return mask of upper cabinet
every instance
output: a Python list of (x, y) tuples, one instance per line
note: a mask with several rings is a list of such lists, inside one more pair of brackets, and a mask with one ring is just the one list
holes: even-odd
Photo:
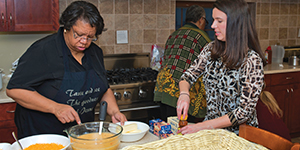
[(16, 31), (57, 31), (59, 27), (59, 0), (0, 0), (0, 9), (1, 15), (0, 30), (1, 32)]

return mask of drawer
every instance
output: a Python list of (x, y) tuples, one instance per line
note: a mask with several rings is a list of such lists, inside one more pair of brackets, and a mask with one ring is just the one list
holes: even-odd
[(3, 128), (15, 127), (15, 124), (14, 119), (10, 119), (12, 120), (0, 121), (0, 129)]
[(14, 113), (16, 105), (16, 103), (4, 103), (0, 104), (0, 121), (2, 121), (14, 119)]
[(270, 75), (270, 80), (271, 78), (270, 83), (272, 85), (281, 85), (288, 84), (299, 83), (300, 81), (300, 72), (292, 72), (290, 73), (284, 73), (274, 74)]

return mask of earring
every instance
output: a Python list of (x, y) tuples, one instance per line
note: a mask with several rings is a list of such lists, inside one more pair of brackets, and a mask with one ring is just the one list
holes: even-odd
[(65, 28), (64, 31), (65, 34), (67, 32)]

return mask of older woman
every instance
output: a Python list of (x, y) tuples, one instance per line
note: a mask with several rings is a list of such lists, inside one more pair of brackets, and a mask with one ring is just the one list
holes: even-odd
[(62, 27), (54, 34), (39, 40), (32, 44), (19, 60), (18, 66), (7, 86), (7, 95), (15, 100), (17, 103), (15, 114), (15, 122), (18, 129), (18, 137), (21, 138), (32, 135), (45, 133), (64, 134), (63, 130), (74, 125), (94, 120), (94, 108), (99, 101), (106, 101), (108, 105), (107, 113), (111, 116), (114, 123), (119, 122), (123, 123), (127, 120), (124, 114), (120, 112), (113, 94), (105, 77), (105, 70), (103, 62), (103, 54), (101, 49), (97, 45), (93, 43), (102, 32), (104, 27), (103, 19), (97, 9), (93, 4), (83, 1), (75, 1), (69, 5), (63, 13), (59, 21)]
[(187, 71), (181, 77), (182, 81), (179, 82), (180, 96), (177, 103), (177, 111), (178, 119), (182, 113), (185, 116), (189, 107), (190, 98), (188, 93), (191, 85), (202, 75), (207, 97), (207, 113), (203, 122), (184, 127), (179, 130), (182, 134), (192, 133), (203, 129), (220, 128), (224, 128), (237, 134), (239, 130), (239, 124), (245, 123), (249, 125), (257, 127), (258, 125), (257, 117), (255, 108), (264, 83), (264, 76), (263, 67), (265, 63), (258, 39), (256, 29), (251, 17), (247, 3), (243, 0), (217, 0), (214, 5), (212, 16), (214, 21), (211, 26), (215, 32), (215, 40), (205, 47), (198, 57)]

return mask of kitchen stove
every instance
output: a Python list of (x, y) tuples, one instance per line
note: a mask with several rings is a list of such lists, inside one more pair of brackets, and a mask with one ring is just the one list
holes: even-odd
[[(150, 53), (131, 53), (129, 54), (110, 54), (104, 56), (104, 63), (106, 70), (107, 79), (113, 92), (120, 110), (123, 114), (124, 113), (128, 120), (137, 121), (142, 121), (147, 123), (151, 119), (159, 117), (160, 115), (159, 105), (153, 101), (154, 91), (158, 71), (154, 70), (150, 68)], [(99, 111), (99, 103), (95, 109), (95, 120), (100, 120), (98, 119)], [(106, 121), (111, 121), (111, 117), (106, 116)]]
[(155, 70), (152, 70), (152, 69), (148, 67), (149, 68), (125, 68), (109, 70), (106, 71), (107, 79), (108, 80), (110, 85), (126, 84), (131, 83), (144, 82), (156, 82), (157, 73), (159, 73)]

